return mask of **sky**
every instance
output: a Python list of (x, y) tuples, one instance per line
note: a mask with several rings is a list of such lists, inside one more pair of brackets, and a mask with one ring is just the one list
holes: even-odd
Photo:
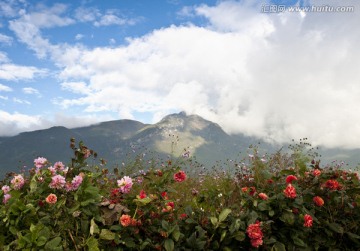
[(0, 136), (13, 136), (22, 132), (48, 128), (53, 126), (80, 127), (104, 121), (123, 119), (132, 119), (147, 123), (155, 123), (168, 114), (184, 111), (188, 114), (195, 114), (219, 124), (228, 134), (241, 133), (270, 141), (281, 142), (307, 137), (312, 144), (329, 147), (360, 148), (360, 142), (360, 35), (360, 1), (355, 0), (327, 1), (286, 1), (280, 0), (250, 1), (142, 0), (100, 0), (64, 1), (1, 0), (0, 5)]

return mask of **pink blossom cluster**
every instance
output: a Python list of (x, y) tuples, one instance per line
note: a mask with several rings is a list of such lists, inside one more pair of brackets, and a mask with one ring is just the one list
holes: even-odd
[(20, 190), (23, 186), (25, 182), (25, 180), (22, 175), (16, 175), (16, 177), (15, 175), (11, 181), (11, 183), (13, 187), (13, 189), (18, 190)]
[(65, 186), (66, 182), (65, 177), (61, 175), (56, 175), (52, 177), (52, 181), (50, 182), (49, 187), (55, 189), (61, 189)]
[(65, 186), (65, 190), (69, 192), (69, 191), (73, 191), (77, 190), (82, 183), (83, 179), (83, 177), (81, 174), (76, 176), (72, 179), (71, 183), (69, 182), (67, 182)]
[(128, 176), (124, 176), (122, 179), (118, 180), (117, 181), (118, 187), (119, 187), (121, 192), (125, 194), (129, 193), (132, 187), (133, 183), (132, 179)]
[(10, 190), (11, 190), (9, 186), (5, 185), (1, 188), (4, 194), (3, 203), (4, 204), (6, 204), (11, 197), (10, 193), (9, 195)]
[(58, 161), (60, 162), (56, 162), (53, 166), (49, 167), (48, 168), (48, 169), (51, 173), (51, 175), (61, 174), (66, 175), (68, 171), (68, 167), (65, 168), (65, 166), (62, 162)]

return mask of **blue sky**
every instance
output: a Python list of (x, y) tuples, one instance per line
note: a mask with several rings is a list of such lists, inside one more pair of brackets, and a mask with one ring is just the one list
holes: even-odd
[[(360, 147), (360, 98), (359, 49), (360, 31), (356, 28), (360, 22), (360, 7), (358, 1), (252, 1), (118, 0), (48, 1), (5, 0), (0, 2), (0, 136), (12, 136), (21, 132), (47, 128), (58, 125), (72, 128), (109, 120), (124, 119), (133, 119), (153, 124), (169, 113), (184, 111), (190, 114), (197, 114), (217, 123), (229, 133), (239, 133), (282, 142), (295, 138), (308, 137), (314, 144), (343, 147)], [(280, 6), (291, 7), (333, 7), (331, 11), (320, 10), (314, 11), (298, 10), (266, 11)]]

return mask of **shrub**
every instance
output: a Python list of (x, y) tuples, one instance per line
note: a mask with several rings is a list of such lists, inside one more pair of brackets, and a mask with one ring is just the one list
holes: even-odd
[(2, 224), (0, 231), (0, 250), (208, 250), (325, 250), (358, 250), (360, 246), (360, 232), (358, 224), (360, 217), (359, 177), (357, 173), (343, 170), (337, 165), (320, 167), (320, 161), (311, 159), (309, 154), (304, 152), (304, 145), (293, 148), (293, 154), (278, 152), (274, 154), (260, 157), (256, 147), (247, 159), (232, 163), (235, 171), (225, 172), (221, 170), (205, 171), (194, 165), (188, 152), (176, 159), (158, 160), (158, 164), (150, 163), (142, 163), (131, 170), (124, 168), (127, 172), (119, 172), (116, 168), (112, 174), (103, 165), (88, 167), (86, 160), (97, 155), (81, 142), (75, 148), (75, 140), (71, 139), (71, 146), (74, 151), (74, 156), (68, 168), (61, 162), (51, 163), (44, 157), (34, 159), (34, 168), (27, 173), (12, 174), (2, 181), (0, 216)]

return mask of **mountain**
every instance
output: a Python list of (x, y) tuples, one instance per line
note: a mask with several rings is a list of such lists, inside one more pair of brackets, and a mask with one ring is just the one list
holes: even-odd
[[(90, 148), (96, 151), (99, 158), (105, 159), (109, 168), (119, 165), (123, 162), (127, 162), (135, 156), (146, 153), (150, 159), (154, 154), (165, 157), (169, 155), (179, 156), (188, 149), (198, 162), (210, 167), (217, 162), (244, 156), (249, 146), (258, 142), (264, 152), (273, 152), (281, 148), (266, 143), (258, 139), (241, 135), (227, 135), (220, 126), (197, 115), (189, 115), (182, 113), (168, 115), (156, 124), (145, 124), (132, 120), (121, 120), (105, 122), (85, 127), (70, 129), (61, 126), (48, 129), (22, 133), (12, 137), (0, 137), (0, 178), (10, 171), (17, 172), (24, 166), (32, 167), (34, 159), (40, 156), (47, 158), (52, 163), (59, 161), (68, 164), (72, 156), (72, 151), (70, 147), (70, 138), (75, 138), (77, 142), (82, 141)], [(321, 155), (330, 161), (337, 155), (354, 162), (359, 155), (359, 149), (341, 151), (327, 148)]]

